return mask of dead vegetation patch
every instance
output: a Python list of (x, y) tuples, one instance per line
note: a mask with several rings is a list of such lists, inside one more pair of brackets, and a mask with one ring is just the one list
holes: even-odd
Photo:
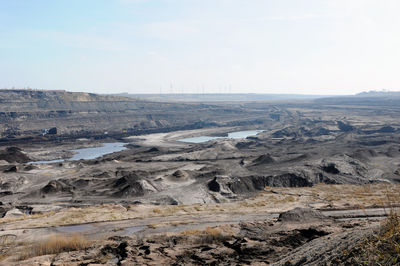
[(83, 235), (79, 234), (67, 235), (55, 234), (43, 240), (24, 247), (18, 260), (25, 260), (33, 257), (51, 254), (57, 254), (63, 252), (73, 251), (86, 249), (86, 248), (90, 247), (92, 243), (86, 239)]
[(181, 232), (180, 235), (183, 236), (188, 237), (188, 239), (192, 238), (192, 242), (196, 244), (206, 244), (219, 243), (232, 239), (234, 233), (230, 226), (226, 225), (226, 226), (211, 227), (207, 227), (207, 228), (202, 230), (200, 229), (191, 229)]

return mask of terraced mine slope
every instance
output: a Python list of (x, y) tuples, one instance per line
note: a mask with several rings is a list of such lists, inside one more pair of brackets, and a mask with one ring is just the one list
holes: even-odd
[(0, 90), (0, 130), (3, 140), (7, 138), (36, 137), (43, 134), (43, 129), (57, 128), (57, 135), (73, 137), (84, 136), (101, 136), (105, 134), (113, 135), (141, 134), (147, 132), (162, 132), (183, 129), (191, 129), (212, 126), (228, 126), (243, 125), (255, 123), (261, 123), (260, 119), (263, 114), (263, 110), (249, 109), (240, 105), (187, 104), (183, 103), (177, 104), (153, 102), (124, 97), (108, 96), (103, 96), (86, 93), (74, 93), (62, 91), (16, 90)]

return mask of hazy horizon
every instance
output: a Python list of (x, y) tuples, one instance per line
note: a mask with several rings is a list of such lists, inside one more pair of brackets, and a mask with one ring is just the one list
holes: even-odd
[(52, 1), (48, 0), (28, 1), (5, 0), (0, 2), (0, 88), (19, 88), (30, 87), (40, 89), (90, 92), (103, 94), (124, 93), (136, 94), (147, 93), (249, 93), (272, 94), (347, 95), (373, 90), (400, 91), (400, 76), (396, 73), (400, 62), (398, 47), (400, 43), (400, 2), (393, 0), (382, 1), (372, 0), (308, 0), (304, 1), (286, 0), (252, 1), (224, 0), (122, 0)]

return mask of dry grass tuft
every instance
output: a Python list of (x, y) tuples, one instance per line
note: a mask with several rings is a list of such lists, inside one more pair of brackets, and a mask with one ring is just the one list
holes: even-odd
[(226, 240), (230, 240), (232, 238), (232, 234), (229, 234), (220, 228), (214, 227), (208, 227), (207, 229), (201, 230), (195, 229), (191, 230), (187, 230), (181, 233), (181, 235), (186, 236), (193, 236), (194, 238), (194, 242), (202, 244), (208, 244), (226, 241)]
[(53, 235), (46, 239), (33, 244), (32, 246), (27, 246), (23, 251), (20, 257), (20, 260), (24, 260), (33, 257), (45, 255), (50, 254), (57, 254), (63, 252), (73, 251), (80, 250), (84, 249), (90, 246), (91, 243), (81, 234), (66, 235), (62, 235), (56, 234), (58, 235)]

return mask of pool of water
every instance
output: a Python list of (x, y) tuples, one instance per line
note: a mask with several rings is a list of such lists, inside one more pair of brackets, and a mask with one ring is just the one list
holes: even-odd
[(83, 224), (85, 225), (80, 225), (64, 226), (60, 226), (56, 227), (56, 229), (58, 232), (65, 233), (80, 233), (88, 231), (94, 228), (92, 225), (88, 224)]
[(201, 143), (206, 142), (211, 140), (227, 138), (236, 139), (242, 139), (247, 138), (247, 137), (256, 135), (259, 133), (265, 131), (263, 130), (249, 130), (247, 131), (242, 131), (230, 132), (227, 137), (220, 137), (204, 136), (188, 138), (186, 138), (178, 140), (178, 141), (190, 143)]
[(146, 226), (130, 226), (132, 227), (128, 227), (124, 228), (124, 231), (125, 235), (131, 235), (141, 231), (147, 228)]
[(31, 163), (38, 164), (53, 163), (62, 162), (68, 160), (73, 160), (71, 161), (80, 160), (88, 160), (97, 158), (110, 153), (121, 151), (126, 149), (127, 148), (123, 146), (127, 143), (116, 142), (114, 143), (104, 143), (103, 146), (98, 147), (86, 148), (71, 150), (74, 154), (71, 158), (67, 159), (44, 161), (39, 161), (33, 162)]

